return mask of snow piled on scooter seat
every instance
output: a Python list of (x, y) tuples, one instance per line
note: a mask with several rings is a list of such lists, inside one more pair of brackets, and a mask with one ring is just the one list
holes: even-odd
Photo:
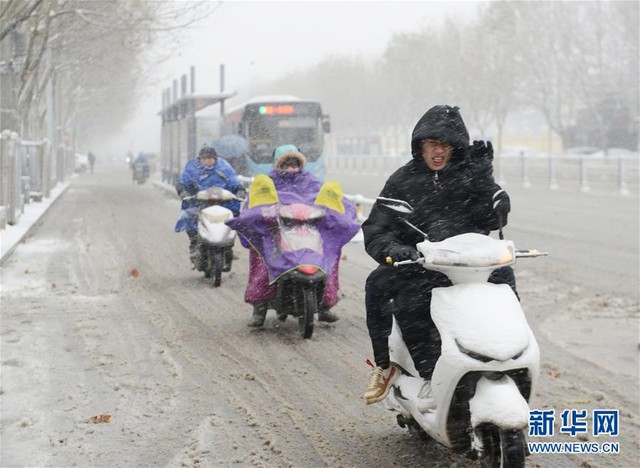
[(465, 283), (433, 290), (431, 305), (432, 317), (442, 337), (442, 351), (444, 355), (449, 348), (452, 352), (459, 353), (455, 340), (467, 350), (501, 361), (506, 361), (523, 350), (529, 343), (529, 328), (518, 299), (507, 284), (476, 283)]

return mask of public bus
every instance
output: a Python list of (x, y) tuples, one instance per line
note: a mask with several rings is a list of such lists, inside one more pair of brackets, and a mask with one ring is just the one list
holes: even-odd
[(225, 112), (223, 133), (241, 135), (248, 143), (248, 148), (245, 154), (245, 165), (250, 175), (269, 173), (273, 168), (273, 152), (276, 147), (283, 144), (295, 144), (306, 157), (307, 163), (305, 169), (317, 176), (320, 180), (324, 180), (324, 133), (330, 132), (329, 116), (323, 114), (320, 103), (314, 100), (302, 99), (292, 96), (260, 96), (252, 99)]

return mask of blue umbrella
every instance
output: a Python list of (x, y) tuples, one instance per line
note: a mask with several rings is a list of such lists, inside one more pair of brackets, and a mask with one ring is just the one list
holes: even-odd
[(221, 137), (213, 142), (212, 145), (218, 155), (226, 159), (234, 159), (243, 157), (249, 146), (247, 141), (242, 136), (235, 134), (229, 134)]

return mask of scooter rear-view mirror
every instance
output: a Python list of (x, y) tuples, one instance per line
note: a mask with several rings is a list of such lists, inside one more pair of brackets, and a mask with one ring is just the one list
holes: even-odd
[(401, 218), (406, 218), (410, 214), (414, 212), (413, 207), (407, 202), (403, 200), (387, 198), (383, 197), (377, 197), (376, 202), (377, 206)]
[(408, 216), (414, 212), (413, 207), (407, 202), (403, 200), (383, 197), (377, 197), (376, 204), (381, 209), (394, 215), (410, 227), (422, 235), (426, 241), (428, 239), (428, 235), (406, 219)]

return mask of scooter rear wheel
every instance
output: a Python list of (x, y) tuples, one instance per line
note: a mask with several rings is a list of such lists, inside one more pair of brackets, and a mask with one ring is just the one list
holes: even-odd
[(302, 313), (298, 318), (299, 331), (305, 339), (311, 338), (314, 326), (314, 317), (318, 310), (315, 292), (309, 289), (302, 289), (303, 301), (303, 309)]
[(485, 425), (480, 430), (480, 435), (484, 449), (484, 453), (480, 460), (483, 468), (524, 468), (525, 464), (526, 450), (525, 436), (522, 430), (509, 430), (501, 429), (494, 425)]
[(213, 265), (212, 266), (212, 274), (214, 281), (214, 287), (220, 286), (221, 282), (221, 275), (224, 262), (224, 252), (218, 248), (211, 256)]

